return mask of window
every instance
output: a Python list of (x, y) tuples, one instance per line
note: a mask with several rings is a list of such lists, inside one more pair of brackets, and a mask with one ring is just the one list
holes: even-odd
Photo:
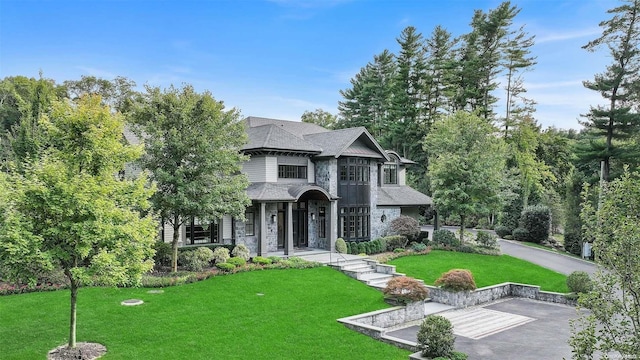
[(324, 207), (319, 207), (318, 214), (319, 221), (318, 228), (318, 237), (321, 238), (326, 238), (326, 208)]
[(278, 165), (278, 178), (303, 179), (307, 179), (307, 166), (289, 165)]
[(185, 228), (186, 234), (186, 243), (192, 245), (199, 244), (214, 243), (218, 243), (220, 240), (219, 227), (217, 222), (213, 222), (209, 223), (194, 217), (190, 222), (186, 224)]
[(398, 183), (397, 170), (398, 168), (396, 164), (384, 164), (383, 167), (383, 184), (392, 184), (397, 185)]
[(246, 211), (245, 212), (245, 236), (254, 236), (255, 234), (255, 226), (254, 220), (255, 218), (253, 210), (248, 210)]
[(339, 223), (340, 228), (339, 231), (340, 237), (347, 241), (368, 241), (370, 237), (370, 220), (369, 207), (362, 206), (360, 207), (344, 207), (340, 208)]

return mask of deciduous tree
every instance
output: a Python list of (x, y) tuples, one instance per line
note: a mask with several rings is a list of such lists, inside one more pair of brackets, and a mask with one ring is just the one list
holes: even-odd
[(333, 129), (337, 121), (336, 115), (334, 115), (322, 109), (317, 109), (314, 111), (305, 111), (301, 117), (301, 121), (307, 123), (312, 123), (323, 127), (329, 129)]
[(187, 85), (182, 88), (171, 87), (163, 91), (155, 87), (149, 87), (140, 102), (131, 113), (131, 119), (138, 127), (139, 137), (144, 140), (145, 153), (141, 159), (142, 168), (149, 170), (151, 179), (156, 185), (158, 190), (151, 198), (154, 208), (165, 222), (173, 227), (172, 250), (172, 269), (177, 271), (177, 251), (181, 226), (195, 216), (202, 220), (214, 221), (226, 214), (241, 218), (250, 202), (246, 194), (248, 183), (246, 175), (240, 173), (242, 162), (248, 158), (239, 152), (247, 140), (244, 124), (239, 119), (239, 113), (236, 109), (225, 110), (222, 102), (215, 100), (209, 92), (197, 93), (192, 86)]
[(497, 129), (476, 115), (464, 112), (458, 112), (444, 120), (435, 124), (431, 132), (426, 138), (424, 145), (431, 155), (429, 161), (429, 171), (431, 178), (431, 188), (435, 205), (438, 211), (451, 213), (460, 217), (461, 237), (463, 243), (465, 220), (469, 215), (487, 214), (498, 209), (501, 199), (500, 194), (502, 178), (505, 164), (505, 145), (502, 139), (496, 136)]
[(129, 180), (120, 179), (117, 175), (127, 162), (135, 160), (140, 154), (142, 149), (122, 144), (123, 120), (100, 103), (100, 97), (81, 97), (76, 104), (66, 101), (54, 103), (51, 114), (40, 119), (45, 129), (44, 137), (50, 145), (41, 158), (26, 165), (22, 173), (14, 172), (0, 178), (0, 193), (11, 195), (0, 199), (0, 241), (0, 260), (9, 271), (8, 275), (14, 279), (33, 280), (39, 271), (60, 267), (70, 282), (70, 327), (68, 347), (76, 347), (76, 306), (79, 287), (88, 284), (115, 285), (137, 285), (142, 274), (153, 268), (153, 242), (157, 233), (157, 226), (151, 217), (141, 215), (149, 209), (152, 190), (148, 189), (146, 177)]

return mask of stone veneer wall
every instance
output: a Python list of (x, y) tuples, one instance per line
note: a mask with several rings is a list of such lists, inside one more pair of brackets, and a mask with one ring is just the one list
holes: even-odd
[(315, 183), (326, 190), (331, 194), (336, 195), (337, 193), (338, 180), (337, 169), (337, 159), (332, 158), (327, 160), (319, 160), (315, 161)]
[[(389, 231), (389, 225), (391, 221), (401, 215), (401, 209), (398, 207), (381, 207), (371, 211), (371, 239), (374, 240), (374, 239), (388, 235)], [(384, 223), (380, 220), (383, 214), (387, 217)]]
[[(257, 254), (258, 250), (258, 244), (260, 236), (260, 208), (259, 204), (254, 205), (255, 213), (254, 225), (255, 227), (254, 236), (245, 236), (245, 223), (241, 220), (236, 219), (234, 221), (236, 244), (245, 244), (252, 254)], [(267, 203), (265, 208), (266, 228), (267, 252), (273, 252), (277, 251), (277, 222), (273, 223), (271, 221), (271, 215), (277, 215), (277, 203)]]
[(432, 301), (460, 308), (477, 305), (493, 301), (510, 296), (533, 299), (548, 302), (570, 305), (574, 306), (576, 304), (575, 300), (568, 299), (565, 294), (541, 291), (539, 286), (513, 283), (505, 283), (482, 288), (471, 291), (450, 292), (437, 287), (426, 285), (429, 289), (429, 293)]
[[(313, 200), (308, 202), (308, 247), (319, 249), (329, 249), (329, 248), (330, 216), (331, 207), (330, 202)], [(318, 230), (320, 221), (319, 214), (319, 207), (325, 207), (326, 220), (326, 238), (318, 238)], [(315, 220), (312, 220), (312, 214), (315, 214)]]

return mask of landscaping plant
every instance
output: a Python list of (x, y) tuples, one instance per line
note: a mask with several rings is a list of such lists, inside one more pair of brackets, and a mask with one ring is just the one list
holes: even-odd
[(592, 290), (593, 284), (589, 274), (583, 271), (573, 271), (567, 278), (567, 285), (571, 292), (578, 294), (579, 293), (587, 293)]
[(336, 240), (335, 247), (336, 251), (339, 253), (344, 254), (348, 253), (347, 245), (343, 238), (339, 238)]
[(470, 291), (476, 289), (476, 285), (472, 274), (470, 270), (464, 269), (452, 269), (445, 273), (438, 279), (435, 281), (435, 285), (441, 286), (443, 289), (453, 291)]
[(421, 301), (427, 298), (429, 294), (428, 288), (425, 287), (423, 283), (413, 278), (404, 276), (398, 276), (400, 277), (395, 277), (388, 281), (387, 285), (383, 290), (385, 297), (390, 298), (401, 303), (406, 304), (417, 301)]
[(229, 251), (227, 248), (221, 247), (219, 247), (214, 250), (213, 255), (213, 259), (217, 265), (219, 263), (224, 263), (230, 258)]
[(390, 227), (391, 231), (395, 234), (404, 236), (408, 239), (413, 240), (419, 235), (420, 231), (420, 226), (417, 220), (409, 216), (402, 215), (390, 221)]
[(214, 253), (211, 249), (204, 247), (199, 247), (191, 251), (184, 251), (179, 254), (179, 260), (182, 266), (186, 269), (190, 271), (202, 271), (204, 268), (209, 266), (214, 257)]
[(235, 257), (239, 257), (246, 261), (248, 261), (250, 257), (250, 252), (248, 248), (243, 244), (239, 244), (232, 249), (231, 255)]
[(454, 350), (455, 337), (453, 333), (453, 328), (451, 322), (447, 319), (438, 315), (428, 315), (423, 321), (417, 334), (417, 339), (418, 347), (421, 351), (424, 358), (436, 358), (441, 357), (446, 358), (450, 358)]

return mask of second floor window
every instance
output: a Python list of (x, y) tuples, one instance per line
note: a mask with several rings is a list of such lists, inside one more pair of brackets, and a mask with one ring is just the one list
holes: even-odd
[(307, 179), (307, 166), (289, 165), (278, 165), (278, 178), (301, 179)]
[(383, 184), (392, 184), (397, 185), (398, 183), (397, 170), (397, 165), (395, 164), (386, 164), (384, 165), (383, 166)]

